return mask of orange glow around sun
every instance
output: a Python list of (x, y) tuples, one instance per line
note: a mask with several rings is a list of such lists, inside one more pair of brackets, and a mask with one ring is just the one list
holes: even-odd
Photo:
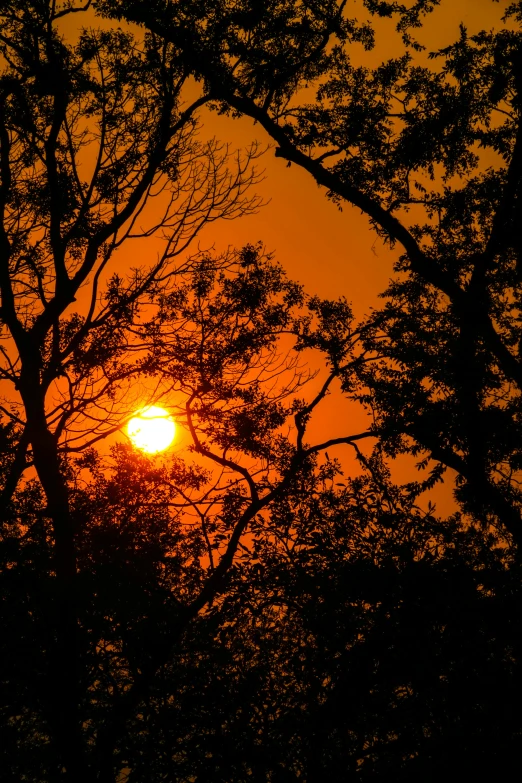
[(171, 444), (175, 435), (175, 423), (169, 415), (164, 409), (154, 406), (149, 406), (137, 412), (135, 416), (128, 422), (127, 429), (128, 436), (135, 447), (148, 453), (157, 453), (166, 450)]

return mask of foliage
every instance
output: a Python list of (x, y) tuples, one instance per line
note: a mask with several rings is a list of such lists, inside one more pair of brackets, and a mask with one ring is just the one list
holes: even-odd
[[(520, 457), (519, 448), (521, 373), (520, 279), (521, 121), (521, 65), (520, 3), (510, 5), (500, 29), (471, 35), (461, 26), (459, 39), (440, 51), (424, 53), (410, 33), (438, 3), (415, 3), (408, 9), (400, 3), (361, 2), (371, 22), (357, 23), (344, 2), (295, 3), (290, 0), (267, 5), (254, 16), (237, 14), (246, 4), (181, 2), (155, 6), (106, 0), (97, 6), (106, 13), (125, 15), (176, 45), (207, 96), (224, 112), (253, 117), (277, 145), (276, 154), (305, 169), (339, 206), (348, 203), (364, 211), (383, 240), (400, 248), (395, 277), (382, 313), (375, 314), (368, 348), (381, 353), (382, 362), (361, 376), (361, 398), (366, 400), (391, 454), (411, 452), (457, 473), (457, 498), (463, 509), (487, 524), (498, 525), (518, 543), (521, 534)], [(371, 68), (360, 62), (360, 44), (369, 49), (379, 44), (371, 20), (389, 17), (405, 37), (402, 53)], [(189, 38), (186, 30), (187, 20), (193, 20)]]
[[(127, 347), (126, 329), (139, 315), (140, 305), (161, 278), (173, 273), (175, 257), (185, 251), (202, 226), (220, 217), (231, 218), (254, 207), (257, 200), (242, 195), (252, 180), (248, 157), (233, 173), (227, 169), (227, 150), (213, 142), (206, 145), (198, 140), (194, 114), (199, 102), (183, 107), (185, 78), (171, 46), (159, 49), (152, 35), (139, 40), (121, 30), (83, 31), (76, 42), (67, 46), (58, 28), (62, 13), (53, 11), (53, 5), (39, 4), (29, 22), (23, 6), (14, 3), (5, 8), (1, 51), (7, 63), (2, 79), (3, 166), (2, 197), (5, 271), (2, 313), (5, 339), (15, 342), (17, 357), (7, 351), (1, 377), (19, 389), (27, 409), (27, 396), (53, 399), (50, 427), (59, 436), (67, 427), (72, 448), (83, 441), (79, 420), (88, 412), (100, 424), (90, 432), (91, 438), (115, 425), (103, 403), (113, 383), (124, 384), (120, 359)], [(156, 262), (131, 269), (127, 279), (110, 271), (122, 243), (159, 234), (163, 233)], [(84, 302), (83, 312), (71, 310), (78, 297)], [(151, 199), (158, 203), (156, 215), (146, 210)]]
[[(2, 596), (2, 770), (6, 781), (80, 781), (434, 780), (450, 771), (478, 777), (505, 775), (518, 757), (520, 541), (520, 241), (520, 3), (510, 5), (505, 28), (469, 37), (463, 27), (459, 40), (426, 61), (413, 33), (438, 3), (361, 0), (369, 22), (349, 18), (346, 2), (125, 2), (98, 0), (97, 11), (145, 25), (83, 30), (67, 41), (60, 28), (91, 6), (10, 0), (0, 10), (0, 272), (3, 381), (11, 385), (1, 430), (3, 498), (0, 550)], [(307, 170), (335, 202), (362, 208), (382, 238), (402, 251), (382, 309), (357, 325), (347, 302), (308, 297), (257, 244), (224, 255), (185, 252), (204, 224), (254, 210), (252, 150), (230, 172), (227, 148), (198, 141), (196, 112), (203, 105), (256, 119), (278, 146), (275, 153)], [(155, 386), (154, 401), (167, 400), (194, 458), (148, 458), (121, 444), (103, 458), (91, 446), (122, 424), (139, 380)], [(335, 384), (372, 414), (370, 429), (310, 444), (307, 427)], [(372, 69), (357, 63), (357, 52), (375, 47), (378, 20), (391, 19), (404, 41), (401, 55)], [(455, 471), (458, 512), (445, 521), (422, 509), (419, 497), (449, 469)], [(385, 459), (406, 452), (420, 457), (428, 478), (397, 487)], [(112, 273), (133, 239), (158, 242), (156, 261), (123, 274)], [(360, 474), (347, 477), (324, 450), (344, 443), (358, 458)], [(324, 378), (313, 378), (304, 364), (311, 351), (321, 359)], [(193, 75), (203, 89), (196, 99), (188, 81)]]
[[(443, 522), (417, 508), (415, 490), (393, 486), (378, 455), (359, 478), (340, 481), (339, 466), (327, 461), (320, 470), (313, 464), (254, 520), (221, 592), (187, 624), (184, 614), (207, 577), (210, 566), (202, 519), (188, 515), (179, 495), (193, 493), (194, 506), (207, 510), (206, 525), (217, 553), (220, 533), (227, 535), (226, 489), (209, 512), (204, 495), (195, 500), (206, 481), (199, 465), (186, 466), (178, 460), (140, 457), (124, 446), (114, 451), (112, 467), (90, 452), (72, 468), (74, 514), (83, 526), (78, 541), (81, 604), (80, 619), (85, 677), (81, 711), (91, 773), (100, 767), (100, 736), (134, 689), (147, 678), (147, 695), (127, 714), (126, 727), (115, 744), (115, 769), (128, 769), (128, 780), (284, 780), (328, 774), (333, 779), (436, 779), (458, 755), (460, 770), (506, 769), (515, 759), (519, 741), (517, 673), (514, 664), (518, 636), (519, 577), (493, 539), (453, 518)], [(40, 592), (41, 604), (20, 603), (20, 583), (27, 586), (36, 567), (39, 583), (53, 589), (47, 573), (52, 536), (40, 537), (41, 524), (29, 522), (21, 558), (2, 539), (2, 555), (12, 560), (2, 579), (7, 628), (17, 639), (17, 657), (2, 657), (2, 674), (11, 685), (10, 705), (26, 714), (8, 722), (11, 742), (3, 744), (5, 779), (52, 780), (54, 754), (45, 740), (46, 658), (45, 592)], [(18, 502), (37, 508), (29, 486)]]
[[(54, 700), (46, 699), (52, 736), (70, 780), (86, 779), (78, 712), (80, 693), (80, 641), (75, 530), (70, 503), (70, 489), (63, 461), (67, 453), (82, 448), (119, 429), (132, 398), (136, 368), (128, 362), (130, 329), (158, 285), (190, 260), (176, 261), (204, 225), (220, 217), (231, 218), (254, 209), (258, 202), (244, 191), (257, 179), (251, 165), (254, 149), (231, 167), (227, 148), (198, 141), (195, 113), (201, 101), (186, 102), (185, 87), (188, 77), (171, 46), (158, 46), (153, 36), (138, 36), (114, 27), (97, 30), (77, 29), (67, 42), (61, 28), (90, 6), (35, 1), (29, 4), (16, 0), (3, 4), (0, 14), (0, 293), (2, 413), (21, 430), (3, 487), (2, 506), (7, 508), (26, 468), (35, 469), (45, 497), (46, 513), (52, 522), (53, 560), (57, 583), (49, 595), (48, 620), (51, 626), (48, 673), (55, 687)], [(158, 236), (156, 260), (118, 277), (111, 266), (121, 255), (123, 243)], [(147, 211), (153, 199), (159, 209)]]

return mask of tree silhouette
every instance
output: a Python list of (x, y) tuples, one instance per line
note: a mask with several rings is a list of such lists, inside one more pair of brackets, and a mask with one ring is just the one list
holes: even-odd
[[(115, 383), (120, 390), (133, 369), (114, 364), (127, 344), (125, 328), (137, 318), (141, 301), (174, 271), (176, 257), (186, 249), (201, 227), (219, 217), (231, 218), (254, 208), (256, 202), (243, 194), (255, 177), (249, 166), (253, 151), (229, 172), (227, 149), (197, 141), (194, 114), (201, 101), (183, 105), (182, 92), (187, 76), (169, 46), (158, 46), (150, 35), (140, 42), (121, 30), (82, 31), (74, 44), (66, 44), (59, 26), (81, 6), (12, 2), (3, 5), (1, 15), (0, 161), (1, 261), (2, 379), (12, 387), (2, 412), (22, 429), (3, 492), (3, 504), (7, 504), (29, 459), (38, 474), (53, 524), (54, 566), (60, 587), (56, 592), (54, 670), (55, 734), (72, 780), (86, 778), (78, 734), (78, 676), (74, 530), (69, 505), (69, 491), (61, 464), (62, 454), (121, 426), (122, 410), (110, 410)], [(125, 279), (115, 274), (110, 265), (123, 243), (162, 233), (163, 242), (151, 267), (138, 267)], [(159, 204), (158, 212), (148, 216), (145, 209), (153, 196)], [(76, 300), (84, 300), (83, 314), (74, 310)]]
[[(62, 480), (67, 488), (77, 565), (75, 592), (77, 699), (80, 757), (84, 775), (110, 781), (127, 764), (138, 780), (143, 772), (139, 756), (139, 717), (180, 650), (202, 621), (222, 625), (228, 618), (222, 609), (249, 580), (249, 571), (282, 523), (271, 522), (275, 508), (285, 508), (284, 536), (290, 535), (293, 492), (314, 498), (313, 487), (328, 477), (315, 471), (316, 454), (333, 444), (356, 444), (371, 433), (348, 434), (319, 444), (306, 444), (306, 426), (311, 415), (324, 399), (334, 378), (367, 361), (358, 330), (353, 329), (348, 307), (312, 299), (306, 309), (303, 291), (285, 278), (281, 268), (262, 255), (260, 249), (249, 247), (227, 259), (200, 258), (197, 267), (158, 289), (153, 319), (129, 326), (141, 359), (133, 371), (159, 377), (179, 402), (174, 414), (190, 436), (194, 453), (207, 464), (186, 465), (176, 457), (162, 465), (123, 446), (115, 447), (113, 468), (88, 448), (76, 462), (63, 453), (60, 466)], [(26, 607), (8, 623), (17, 642), (15, 662), (6, 650), (5, 673), (8, 684), (17, 683), (6, 725), (19, 720), (17, 742), (28, 746), (22, 763), (5, 759), (14, 779), (31, 773), (34, 779), (57, 779), (62, 763), (68, 776), (78, 774), (60, 744), (61, 735), (52, 724), (56, 660), (52, 627), (45, 626), (64, 586), (53, 574), (54, 523), (37, 484), (28, 482), (15, 492), (3, 523), (7, 586), (11, 585), (13, 569), (20, 583), (30, 585)], [(323, 350), (331, 373), (308, 402), (294, 397), (310, 378), (298, 364), (302, 350)], [(23, 563), (23, 554), (38, 549), (37, 563)], [(35, 725), (33, 735), (18, 713), (26, 711)], [(129, 721), (135, 725), (130, 748), (124, 742)], [(175, 681), (163, 694), (176, 699), (179, 687)], [(30, 674), (31, 704), (27, 703), (25, 669)], [(58, 746), (45, 758), (54, 731)], [(38, 584), (38, 602), (31, 589), (31, 579)], [(342, 331), (337, 316), (340, 307), (344, 314)], [(293, 336), (293, 342), (285, 350), (284, 341)], [(299, 489), (308, 475), (309, 487)], [(337, 468), (327, 468), (331, 480)], [(6, 452), (13, 448), (6, 436)], [(16, 664), (22, 655), (23, 671)]]
[[(82, 527), (78, 539), (81, 648), (86, 672), (81, 712), (89, 772), (94, 779), (115, 779), (114, 770), (128, 770), (122, 777), (131, 781), (168, 779), (185, 780), (311, 779), (327, 774), (334, 779), (435, 779), (450, 768), (475, 770), (477, 775), (509, 769), (517, 757), (519, 728), (516, 666), (520, 580), (515, 567), (506, 570), (506, 554), (477, 530), (454, 519), (442, 522), (415, 507), (420, 486), (394, 487), (377, 456), (359, 478), (340, 481), (339, 467), (328, 461), (319, 469), (311, 459), (254, 519), (226, 578), (203, 611), (193, 612), (193, 596), (200, 596), (211, 574), (207, 543), (217, 561), (227, 542), (231, 525), (250, 505), (245, 492), (239, 507), (237, 482), (211, 487), (213, 504), (209, 509), (208, 483), (199, 464), (187, 465), (176, 459), (159, 463), (121, 446), (114, 451), (112, 466), (90, 450), (71, 468), (72, 508)], [(26, 526), (23, 538), (13, 530), (2, 539), (2, 556), (12, 565), (3, 572), (6, 641), (17, 637), (16, 656), (3, 654), (2, 672), (16, 720), (7, 724), (12, 742), (3, 744), (5, 779), (54, 780), (57, 760), (46, 740), (46, 640), (49, 635), (47, 597), (52, 590), (50, 525), (34, 486), (18, 496), (17, 516)], [(37, 579), (39, 601), (25, 591)], [(12, 545), (23, 547), (21, 558)]]
[[(215, 144), (203, 146), (195, 139), (193, 114), (200, 100), (181, 110), (178, 105), (185, 75), (176, 68), (174, 52), (147, 36), (142, 43), (119, 31), (82, 33), (76, 45), (66, 45), (55, 28), (64, 15), (51, 4), (35, 7), (31, 15), (15, 3), (5, 11), (2, 150), (3, 238), (2, 319), (5, 340), (3, 378), (21, 398), (10, 399), (3, 412), (12, 423), (5, 428), (4, 539), (10, 637), (5, 653), (5, 678), (12, 692), (5, 725), (27, 752), (19, 762), (5, 761), (13, 778), (88, 780), (113, 780), (119, 761), (114, 756), (125, 730), (183, 632), (219, 594), (249, 524), (293, 482), (310, 459), (329, 444), (305, 445), (306, 422), (341, 369), (364, 360), (359, 334), (347, 322), (340, 334), (316, 301), (305, 316), (303, 292), (251, 246), (235, 256), (176, 261), (202, 225), (218, 217), (231, 218), (257, 205), (244, 192), (255, 176), (241, 160), (234, 175), (225, 170), (226, 157)], [(111, 524), (101, 547), (88, 534), (99, 510), (94, 492), (101, 480), (98, 470), (91, 494), (79, 491), (83, 470), (97, 467), (95, 456), (85, 456), (77, 469), (70, 457), (120, 426), (134, 398), (125, 394), (138, 376), (159, 379), (164, 393), (175, 392), (185, 401), (176, 414), (186, 425), (196, 453), (216, 466), (217, 474), (178, 467), (173, 475), (164, 472), (159, 518), (150, 511), (159, 478), (141, 478), (150, 500), (144, 504), (141, 489), (139, 542), (127, 533), (133, 509), (131, 476), (119, 471), (123, 492), (118, 502), (105, 497), (103, 522)], [(159, 557), (171, 557), (180, 536), (167, 512), (171, 498), (187, 514), (196, 514), (201, 532), (183, 537), (188, 574), (180, 573), (181, 596), (161, 585)], [(161, 232), (164, 246), (152, 268), (131, 270), (128, 280), (107, 270), (112, 259), (131, 239)], [(284, 401), (304, 383), (296, 352), (324, 344), (332, 368), (325, 383), (309, 402)], [(293, 359), (279, 355), (278, 335), (294, 335)], [(164, 210), (146, 227), (146, 204), (155, 194)], [(277, 433), (290, 416), (296, 429), (295, 444)], [(111, 541), (119, 526), (125, 529), (121, 563)], [(70, 310), (89, 284), (84, 314)], [(19, 483), (27, 467), (34, 468), (39, 481)], [(335, 439), (350, 443), (369, 435), (363, 432)], [(131, 549), (146, 551), (126, 568)], [(197, 557), (208, 558), (208, 566), (198, 576)], [(128, 662), (113, 667), (117, 656), (127, 656)], [(197, 504), (190, 492), (203, 493)], [(106, 550), (114, 556), (107, 567)]]
[[(373, 27), (346, 18), (346, 3), (137, 3), (98, 2), (97, 9), (144, 23), (150, 30), (140, 35), (109, 25), (65, 39), (61, 29), (91, 4), (11, 1), (2, 6), (0, 103), (2, 380), (11, 385), (2, 407), (1, 660), (4, 705), (0, 716), (2, 773), (7, 781), (142, 781), (434, 780), (451, 771), (477, 777), (504, 775), (518, 760), (520, 687), (519, 534), (519, 293), (517, 219), (520, 199), (518, 33), (509, 29), (462, 39), (441, 53), (443, 68), (419, 67), (413, 59), (418, 46), (410, 34), (436, 3), (363, 2), (370, 15), (396, 17), (405, 55), (372, 70), (352, 65), (353, 46), (372, 47)], [(347, 303), (308, 297), (258, 245), (226, 253), (185, 252), (201, 227), (214, 219), (239, 217), (259, 204), (248, 194), (255, 148), (230, 171), (227, 149), (198, 141), (196, 110), (205, 103), (255, 118), (278, 144), (278, 154), (308, 170), (335, 200), (363, 208), (380, 235), (404, 248), (384, 308), (357, 325)], [(147, 457), (120, 443), (104, 456), (93, 447), (121, 426), (137, 401), (136, 382), (155, 389), (151, 399), (166, 400), (194, 456)], [(354, 434), (341, 421), (338, 437), (310, 444), (307, 426), (336, 383), (373, 413), (372, 427)], [(457, 471), (459, 512), (444, 521), (420, 507), (419, 496), (438, 481), (447, 466)], [(407, 451), (435, 461), (426, 480), (395, 486), (385, 457)], [(361, 475), (346, 477), (324, 450), (343, 443), (355, 451)], [(156, 262), (134, 268), (127, 255), (133, 239), (155, 241)], [(322, 358), (324, 378), (311, 377), (304, 362), (311, 352)], [(301, 105), (299, 88), (317, 83), (317, 102)], [(499, 154), (499, 163), (486, 169), (476, 143)], [(407, 207), (424, 210), (424, 226), (408, 221)], [(203, 93), (194, 96), (191, 74), (203, 80)], [(520, 21), (520, 4), (512, 5), (511, 20)]]
[[(423, 49), (410, 33), (438, 3), (428, 0), (411, 5), (365, 0), (360, 4), (371, 17), (395, 17), (404, 50), (374, 69), (358, 65), (358, 47), (373, 48), (376, 34), (371, 23), (357, 23), (345, 2), (296, 3), (288, 0), (260, 4), (183, 2), (158, 6), (105, 0), (97, 5), (107, 13), (117, 13), (144, 25), (175, 45), (206, 94), (231, 114), (247, 115), (260, 124), (277, 145), (275, 154), (306, 170), (337, 204), (349, 203), (365, 212), (378, 235), (402, 251), (382, 320), (379, 316), (373, 342), (383, 351), (383, 365), (362, 379), (371, 389), (371, 403), (379, 432), (393, 454), (405, 450), (451, 469), (458, 475), (457, 497), (463, 508), (488, 524), (498, 524), (518, 543), (521, 535), (519, 399), (522, 386), (522, 366), (519, 361), (520, 239), (519, 235), (521, 172), (521, 4), (513, 2), (505, 12), (505, 28), (470, 36), (462, 25), (459, 41), (431, 55), (433, 68), (416, 61), (416, 52)], [(303, 86), (317, 89), (314, 102), (300, 98)]]

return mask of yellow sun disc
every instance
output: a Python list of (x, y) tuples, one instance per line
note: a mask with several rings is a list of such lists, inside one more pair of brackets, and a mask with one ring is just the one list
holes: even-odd
[(175, 433), (175, 424), (167, 412), (161, 408), (154, 406), (150, 406), (137, 412), (137, 415), (128, 422), (127, 428), (127, 432), (132, 442), (135, 447), (148, 453), (155, 453), (163, 451), (172, 443)]

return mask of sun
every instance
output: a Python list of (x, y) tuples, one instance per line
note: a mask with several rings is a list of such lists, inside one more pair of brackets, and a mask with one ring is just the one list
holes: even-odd
[(149, 406), (137, 412), (136, 416), (129, 421), (127, 427), (127, 432), (134, 446), (139, 449), (148, 453), (157, 453), (163, 451), (168, 448), (174, 439), (176, 426), (174, 422), (167, 412), (163, 409), (155, 406)]

